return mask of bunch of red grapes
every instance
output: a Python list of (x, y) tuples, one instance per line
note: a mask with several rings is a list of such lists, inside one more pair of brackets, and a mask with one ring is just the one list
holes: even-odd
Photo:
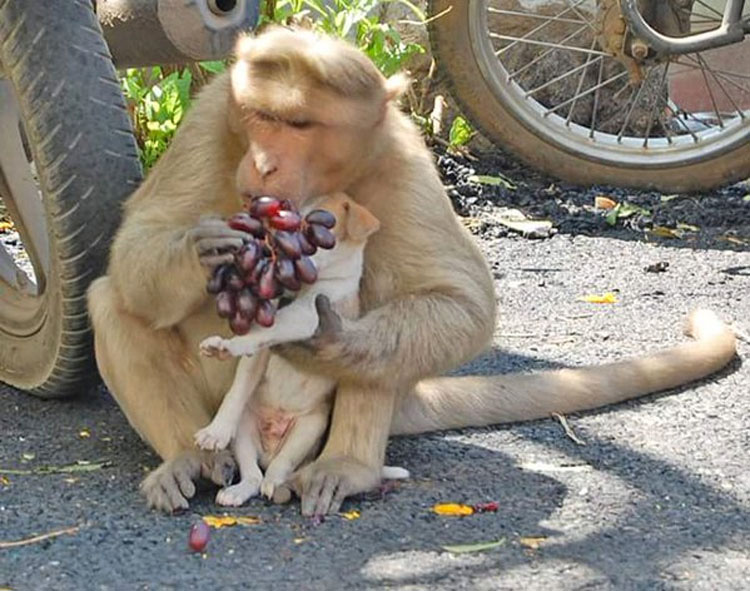
[(207, 286), (207, 292), (215, 294), (217, 312), (220, 317), (228, 319), (231, 330), (238, 335), (246, 335), (254, 322), (263, 327), (269, 327), (273, 325), (280, 298), (292, 299), (303, 284), (313, 284), (317, 278), (317, 268), (310, 257), (320, 248), (330, 249), (335, 246), (335, 237), (331, 231), (336, 222), (335, 216), (327, 210), (319, 209), (310, 212), (303, 218), (291, 202), (270, 197), (258, 197), (249, 202), (248, 212), (235, 214), (226, 222), (232, 228), (252, 235), (234, 255), (234, 261), (217, 267)]

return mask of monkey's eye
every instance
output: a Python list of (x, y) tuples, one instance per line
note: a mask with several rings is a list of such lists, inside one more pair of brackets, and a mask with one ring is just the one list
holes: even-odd
[(256, 111), (255, 114), (258, 119), (262, 121), (270, 122), (279, 121), (278, 117), (277, 117), (270, 113), (262, 111)]
[(300, 119), (301, 120), (291, 120), (287, 123), (292, 127), (296, 129), (306, 129), (310, 128), (313, 124), (313, 122), (308, 120), (304, 120)]

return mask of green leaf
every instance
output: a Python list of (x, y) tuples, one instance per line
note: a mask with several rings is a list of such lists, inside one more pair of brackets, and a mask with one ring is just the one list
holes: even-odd
[(456, 116), (452, 123), (449, 135), (449, 142), (452, 147), (458, 147), (463, 146), (469, 142), (474, 133), (474, 131), (466, 120), (460, 116)]
[(216, 61), (209, 61), (199, 62), (199, 66), (203, 69), (211, 73), (216, 74), (224, 72), (226, 69), (226, 62), (218, 60)]
[(515, 190), (517, 187), (510, 179), (502, 175), (498, 174), (493, 176), (483, 175), (472, 175), (467, 179), (471, 182), (497, 186), (503, 186), (507, 189), (511, 190)]
[(468, 553), (484, 551), (504, 545), (506, 541), (504, 537), (494, 542), (488, 542), (460, 545), (445, 545), (441, 547), (447, 551), (453, 553)]

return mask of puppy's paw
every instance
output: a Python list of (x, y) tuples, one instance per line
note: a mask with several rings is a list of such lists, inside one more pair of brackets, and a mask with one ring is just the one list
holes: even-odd
[(200, 343), (199, 347), (201, 355), (208, 357), (214, 357), (222, 360), (230, 358), (232, 356), (227, 347), (228, 341), (219, 336), (209, 336)]
[(231, 506), (233, 507), (240, 506), (250, 499), (258, 494), (260, 486), (260, 482), (255, 479), (245, 479), (234, 485), (226, 487), (218, 491), (215, 499), (217, 504), (224, 506)]
[(211, 424), (195, 433), (194, 439), (197, 446), (201, 449), (209, 451), (217, 451), (226, 449), (232, 438), (233, 434), (231, 430), (221, 425)]

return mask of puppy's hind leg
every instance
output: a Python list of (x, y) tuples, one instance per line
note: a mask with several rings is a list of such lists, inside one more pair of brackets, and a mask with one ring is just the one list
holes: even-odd
[(255, 418), (250, 412), (244, 412), (233, 443), (233, 451), (240, 470), (240, 481), (236, 484), (221, 489), (216, 495), (216, 503), (225, 506), (239, 506), (258, 494), (263, 477), (262, 473), (258, 464), (258, 446), (259, 438), (257, 432), (257, 426)]

